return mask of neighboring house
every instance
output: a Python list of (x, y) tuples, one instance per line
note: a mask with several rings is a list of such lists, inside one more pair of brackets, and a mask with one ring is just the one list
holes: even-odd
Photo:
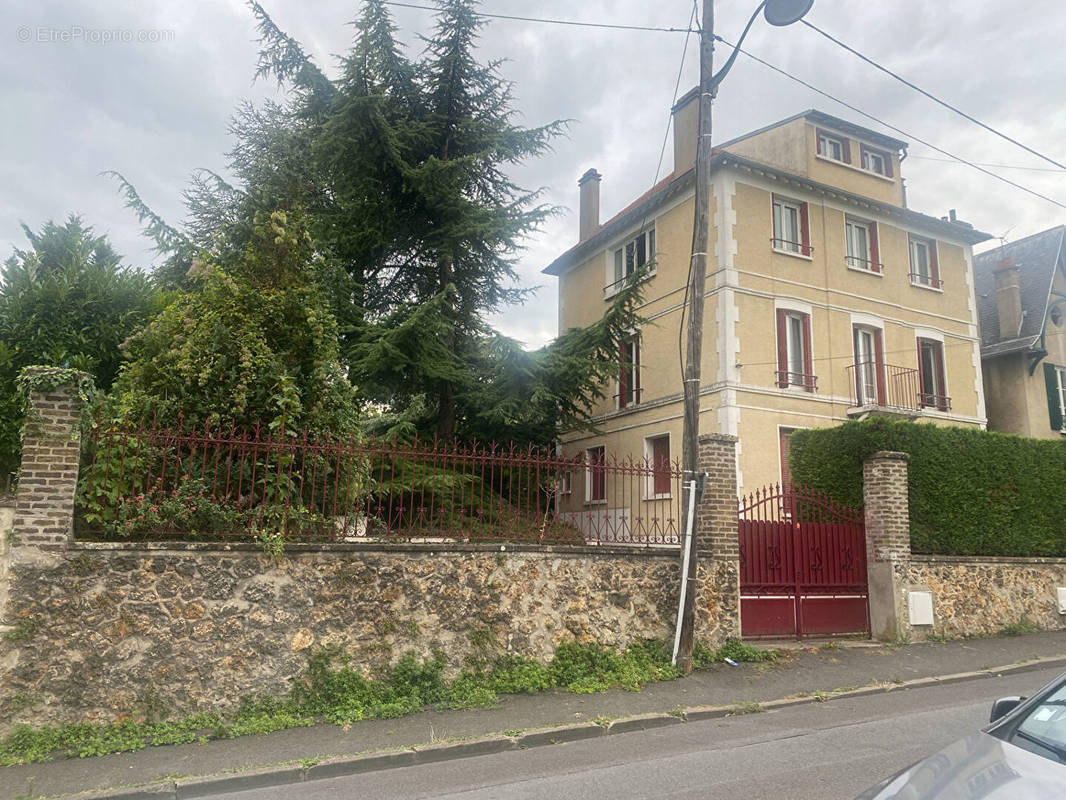
[(982, 346), (981, 350), (989, 429), (1039, 438), (1061, 438), (1066, 431), (1066, 254), (1064, 246), (1065, 226), (1059, 226), (977, 255), (974, 260)]
[[(990, 238), (953, 217), (935, 218), (907, 209), (900, 169), (907, 143), (814, 110), (810, 110), (719, 146), (713, 156), (700, 430), (739, 436), (738, 479), (746, 492), (787, 479), (787, 438), (794, 429), (832, 425), (877, 412), (976, 428), (985, 426), (971, 247)], [(566, 436), (563, 446), (567, 455), (585, 455), (585, 474), (566, 476), (567, 509), (613, 504), (593, 465), (606, 454), (646, 456), (656, 465), (681, 455), (682, 389), (679, 335), (691, 248), (697, 108), (694, 90), (674, 107), (674, 172), (607, 222), (599, 223), (599, 174), (590, 169), (580, 180), (580, 241), (543, 270), (559, 278), (559, 331), (595, 322), (634, 269), (650, 260), (654, 265), (641, 312), (648, 322), (621, 347), (623, 367), (593, 419), (600, 432)], [(647, 480), (634, 504), (670, 489)]]

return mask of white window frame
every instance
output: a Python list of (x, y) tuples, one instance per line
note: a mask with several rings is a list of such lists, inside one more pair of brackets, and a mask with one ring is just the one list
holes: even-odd
[(572, 486), (573, 470), (564, 470), (559, 473), (557, 484), (557, 493), (561, 496), (568, 496), (572, 495)]
[[(919, 406), (922, 411), (934, 411), (944, 413), (950, 410), (950, 395), (947, 389), (948, 374), (947, 353), (943, 335), (937, 332), (915, 329), (915, 335), (919, 374)], [(921, 383), (921, 379), (926, 373), (922, 361), (922, 344), (927, 342), (939, 346), (939, 352), (940, 370), (932, 373), (934, 388), (938, 388), (939, 392), (925, 393), (925, 386)], [(943, 398), (948, 402), (949, 408), (941, 409), (937, 403), (929, 404), (922, 403), (921, 395)], [(940, 386), (935, 386), (937, 382), (942, 382)]]
[[(880, 275), (881, 269), (875, 269), (871, 256), (875, 245), (876, 228), (871, 222), (851, 217), (845, 217), (845, 264), (850, 269)], [(853, 251), (853, 242), (856, 241), (852, 235), (855, 230), (862, 230), (862, 244), (865, 249), (865, 255), (860, 255)]]
[[(942, 280), (939, 276), (939, 265), (937, 269), (937, 274), (934, 276), (933, 263), (939, 264), (936, 240), (908, 234), (909, 270), (911, 285), (936, 291), (942, 291)], [(916, 254), (919, 247), (925, 249), (926, 269), (926, 275), (922, 276), (916, 261)]]
[(593, 480), (592, 468), (593, 464), (591, 454), (598, 451), (603, 453), (603, 460), (601, 463), (606, 467), (606, 449), (605, 445), (597, 445), (586, 448), (584, 452), (585, 462), (585, 478), (584, 503), (591, 505), (607, 504), (607, 489), (606, 470), (603, 474), (604, 488), (604, 497), (600, 499), (592, 499), (592, 478)]
[[(844, 137), (820, 130), (818, 133), (817, 154), (826, 159), (844, 164), (848, 163), (844, 160), (845, 146)], [(835, 145), (839, 155), (831, 155), (829, 145), (830, 143)]]
[[(654, 472), (654, 452), (653, 441), (666, 438), (669, 454), (668, 463), (673, 456), (673, 444), (671, 434), (668, 432), (645, 437), (643, 441), (645, 458), (650, 470), (646, 478), (643, 494), (643, 500), (655, 500), (670, 499), (672, 495), (672, 489), (664, 493), (655, 493), (654, 488), (655, 477)], [(672, 488), (673, 483), (671, 478), (670, 484)]]
[[(879, 175), (883, 177), (887, 177), (886, 164), (886, 155), (880, 151), (872, 150), (864, 146), (861, 147), (862, 168), (867, 171)], [(879, 167), (873, 167), (874, 159), (879, 163)]]
[(809, 325), (810, 315), (803, 312), (787, 309), (785, 313), (786, 326), (785, 335), (786, 363), (789, 387), (806, 388), (806, 381), (802, 378), (809, 378), (805, 369), (808, 355), (804, 349), (804, 329)]
[(1058, 390), (1057, 395), (1059, 403), (1060, 416), (1063, 421), (1062, 426), (1059, 430), (1062, 433), (1066, 433), (1066, 367), (1056, 366), (1055, 370)]
[[(617, 294), (624, 286), (627, 278), (637, 269), (645, 264), (652, 263), (648, 273), (653, 276), (656, 271), (655, 262), (656, 232), (654, 223), (646, 228), (626, 238), (617, 245), (608, 249), (607, 253), (605, 297), (609, 298)], [(643, 240), (645, 252), (645, 261), (641, 264), (637, 264), (637, 251), (638, 243)], [(633, 264), (631, 268), (627, 263), (626, 252), (631, 245), (633, 249)]]
[[(810, 258), (809, 253), (804, 253), (803, 235), (804, 219), (804, 203), (777, 195), (772, 195), (772, 249), (777, 252), (806, 258)], [(795, 229), (790, 239), (789, 232), (785, 228), (786, 211), (795, 213)]]

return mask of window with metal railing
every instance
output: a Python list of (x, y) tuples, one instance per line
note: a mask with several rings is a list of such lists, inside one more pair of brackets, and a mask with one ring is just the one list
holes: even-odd
[(845, 222), (846, 244), (846, 263), (849, 268), (881, 275), (883, 269), (879, 256), (879, 246), (876, 222), (861, 220), (848, 217)]
[(604, 287), (605, 298), (611, 297), (623, 289), (634, 272), (647, 265), (653, 274), (655, 269), (655, 228), (651, 227), (640, 232), (617, 248), (610, 255), (612, 270), (609, 274), (609, 283)]

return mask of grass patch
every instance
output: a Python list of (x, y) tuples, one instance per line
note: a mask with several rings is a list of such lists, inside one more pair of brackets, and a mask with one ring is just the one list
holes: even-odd
[(719, 663), (725, 663), (730, 660), (737, 663), (748, 662), (773, 662), (782, 658), (782, 652), (774, 649), (760, 649), (735, 638), (730, 638), (725, 641), (722, 646), (716, 649), (709, 648), (699, 643), (694, 644), (693, 655), (693, 667), (697, 669), (704, 669)]
[(1018, 621), (1006, 624), (996, 632), (996, 636), (1019, 636), (1034, 633), (1039, 630), (1038, 626), (1025, 616), (1022, 616)]
[(757, 702), (751, 701), (744, 702), (734, 706), (729, 715), (742, 715), (758, 713), (762, 713), (764, 710), (762, 706)]
[(85, 757), (137, 750), (153, 746), (207, 741), (309, 726), (321, 720), (344, 726), (365, 719), (388, 719), (432, 708), (451, 709), (487, 707), (498, 703), (500, 694), (534, 693), (559, 687), (582, 694), (616, 688), (638, 692), (646, 683), (679, 677), (679, 671), (671, 665), (666, 643), (648, 640), (619, 652), (596, 644), (562, 643), (548, 666), (531, 659), (505, 654), (465, 670), (450, 682), (445, 679), (446, 656), (439, 652), (421, 661), (412, 653), (405, 654), (391, 669), (370, 677), (353, 668), (340, 645), (321, 648), (309, 657), (307, 669), (284, 698), (245, 698), (235, 713), (225, 718), (214, 714), (198, 714), (176, 721), (138, 722), (130, 718), (114, 724), (60, 724), (35, 728), (18, 724), (0, 743), (0, 766), (47, 761), (59, 752), (70, 757)]

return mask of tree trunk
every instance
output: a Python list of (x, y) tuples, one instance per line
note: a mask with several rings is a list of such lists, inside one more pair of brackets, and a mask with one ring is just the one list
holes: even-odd
[[(445, 380), (441, 385), (438, 397), (438, 408), (437, 437), (441, 440), (450, 440), (455, 437), (456, 429), (456, 411), (455, 388), (453, 383)], [(456, 343), (455, 330), (455, 317), (453, 305), (454, 299), (449, 291), (448, 302), (448, 315), (449, 327), (444, 339), (448, 353), (454, 359)], [(439, 263), (440, 287), (441, 291), (447, 291), (453, 276), (451, 257), (443, 256)]]

